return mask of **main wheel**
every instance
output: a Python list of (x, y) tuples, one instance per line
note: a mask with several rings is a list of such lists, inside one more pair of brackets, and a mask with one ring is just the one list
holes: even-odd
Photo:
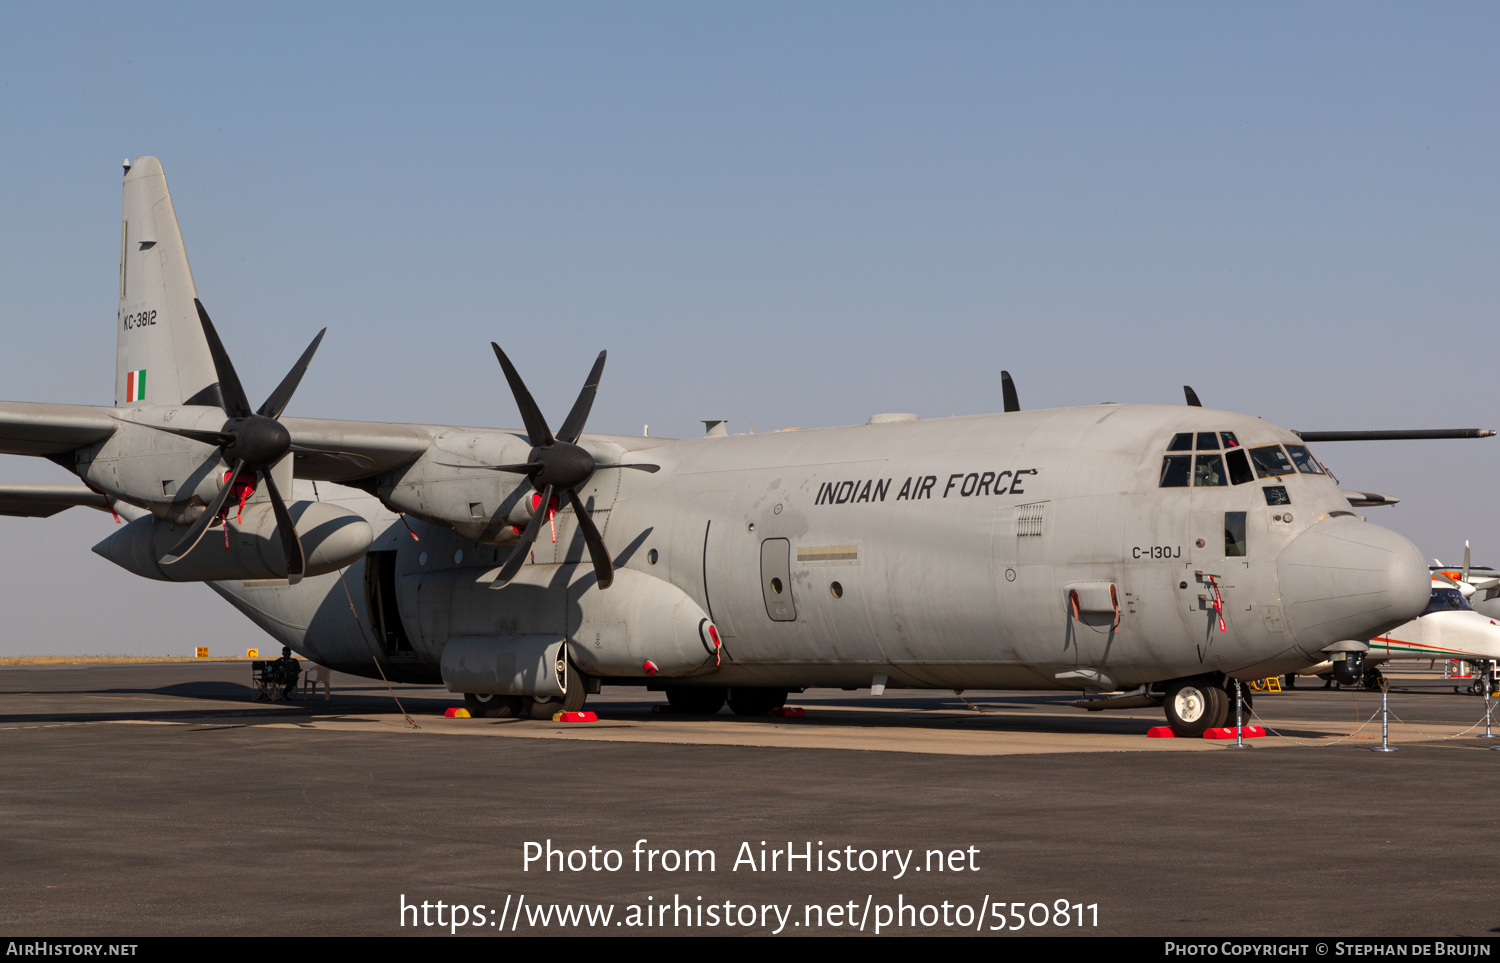
[(465, 706), (473, 718), (514, 718), (522, 715), (525, 708), (524, 697), (487, 694), (464, 693)]
[(722, 687), (704, 687), (670, 686), (665, 689), (666, 698), (674, 711), (682, 714), (709, 715), (718, 713), (725, 703), (726, 689)]
[(736, 687), (729, 690), (727, 700), (730, 708), (736, 715), (757, 716), (764, 716), (774, 709), (784, 706), (789, 690), (764, 688), (746, 688)]
[(566, 679), (565, 694), (561, 697), (546, 697), (532, 696), (529, 708), (531, 718), (550, 720), (556, 712), (574, 712), (582, 710), (587, 698), (587, 683), (585, 678), (569, 658), (566, 664)]
[(1174, 681), (1167, 689), (1164, 707), (1168, 723), (1178, 737), (1200, 737), (1207, 729), (1222, 727), (1229, 707), (1226, 693), (1224, 689), (1204, 679), (1187, 679)]

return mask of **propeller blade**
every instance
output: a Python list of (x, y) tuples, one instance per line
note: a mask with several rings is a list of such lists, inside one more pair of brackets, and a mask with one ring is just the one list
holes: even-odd
[(1202, 407), (1201, 401), (1199, 400), (1198, 396), (1192, 387), (1184, 385), (1183, 388), (1188, 406), (1198, 407)]
[(252, 412), (245, 393), (226, 351), (201, 301), (195, 297), (194, 302), (203, 328), (222, 393), (228, 406), (226, 413), (233, 417), (248, 417)]
[(1462, 579), (1465, 583), (1470, 581), (1469, 575), (1470, 571), (1470, 548), (1469, 541), (1466, 539), (1465, 546), (1464, 559), (1462, 569)]
[(603, 469), (626, 468), (652, 473), (659, 471), (661, 466), (652, 464), (595, 464), (595, 470)]
[(206, 444), (218, 447), (230, 444), (236, 439), (232, 433), (214, 431), (176, 428), (139, 422), (112, 415), (118, 421), (142, 427), (191, 439)]
[(442, 466), (463, 469), (473, 469), (508, 472), (522, 474), (529, 474), (544, 467), (540, 462), (494, 466), (484, 465), (447, 463), (433, 463)]
[(549, 485), (544, 487), (538, 507), (534, 513), (515, 548), (492, 583), (490, 588), (501, 588), (508, 584), (519, 572), (540, 529), (545, 522), (553, 493), (553, 487)]
[(326, 331), (326, 326), (318, 333), (288, 374), (258, 410), (258, 414), (275, 419), (280, 417), (305, 373)]
[(232, 467), (230, 476), (213, 501), (174, 548), (160, 559), (161, 564), (173, 564), (188, 554), (201, 539), (216, 518), (234, 489), (235, 484), (243, 469), (245, 462), (241, 459)]
[(612, 585), (613, 567), (608, 550), (582, 501), (575, 490), (570, 488), (567, 492), (568, 498), (574, 509), (578, 525), (583, 535), (591, 557), (597, 578), (598, 588), (605, 589)]
[(1481, 438), (1495, 436), (1495, 429), (1430, 429), (1363, 431), (1312, 431), (1294, 430), (1306, 443), (1315, 443), (1339, 441), (1453, 439)]
[(361, 454), (341, 451), (329, 450), (293, 445), (287, 449), (295, 454), (304, 455), (313, 455), (330, 458), (346, 462), (360, 469), (366, 469), (373, 468), (374, 464), (373, 460)]
[(536, 404), (517, 371), (498, 344), (492, 342), (492, 347), (502, 367), (519, 409), (530, 440), (533, 446), (544, 448), (552, 447), (555, 440)]
[(1002, 370), (1001, 375), (1004, 412), (1017, 412), (1021, 410), (1016, 389), (1012, 378), (1008, 371)]
[(596, 359), (584, 386), (558, 433), (557, 437), (564, 442), (575, 443), (581, 434), (598, 389), (606, 359), (607, 351), (601, 351)]
[(287, 558), (288, 582), (292, 585), (299, 584), (306, 569), (304, 552), (289, 513), (270, 471), (260, 473), (271, 501), (278, 529)]

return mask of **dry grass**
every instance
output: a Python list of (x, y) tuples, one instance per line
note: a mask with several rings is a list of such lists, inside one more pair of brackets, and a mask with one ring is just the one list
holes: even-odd
[(57, 655), (55, 656), (36, 656), (0, 657), (0, 666), (15, 665), (70, 665), (93, 664), (211, 662), (236, 662), (249, 661), (243, 657), (214, 657), (203, 659), (191, 657), (106, 655), (102, 656), (75, 656)]

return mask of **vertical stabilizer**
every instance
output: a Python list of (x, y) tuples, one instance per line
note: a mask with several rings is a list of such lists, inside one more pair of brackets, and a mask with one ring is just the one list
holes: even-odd
[(123, 188), (116, 383), (114, 405), (127, 408), (144, 403), (163, 405), (180, 403), (220, 405), (215, 369), (194, 305), (196, 291), (163, 170), (156, 157), (142, 156), (127, 170)]

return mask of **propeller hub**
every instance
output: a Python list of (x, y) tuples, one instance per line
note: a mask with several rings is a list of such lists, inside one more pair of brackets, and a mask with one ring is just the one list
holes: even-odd
[(532, 449), (530, 461), (539, 463), (543, 466), (529, 477), (536, 490), (540, 491), (549, 485), (561, 491), (575, 488), (587, 481), (595, 469), (595, 462), (591, 454), (582, 447), (567, 442), (559, 441), (548, 447)]
[(245, 471), (260, 471), (266, 469), (290, 450), (291, 437), (287, 429), (274, 419), (263, 415), (253, 414), (248, 417), (233, 419), (223, 429), (234, 436), (234, 440), (223, 448), (223, 457), (231, 464), (239, 460), (245, 460)]

